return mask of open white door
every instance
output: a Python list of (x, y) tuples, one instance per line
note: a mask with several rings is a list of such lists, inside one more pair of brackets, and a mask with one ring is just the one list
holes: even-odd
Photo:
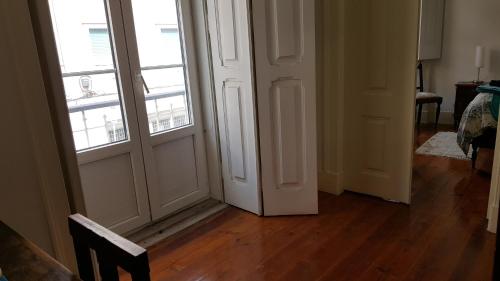
[(255, 51), (255, 65), (259, 128), (264, 215), (316, 214), (318, 210), (317, 198), (318, 194), (317, 181), (316, 107), (315, 52), (315, 1), (303, 0), (253, 0), (253, 24)]
[(142, 145), (152, 219), (157, 220), (203, 200), (209, 198), (209, 189), (198, 82), (193, 33), (191, 7), (189, 0), (161, 0), (157, 1), (121, 0), (130, 66), (132, 70)]
[(262, 214), (259, 182), (255, 100), (252, 72), (252, 49), (249, 14), (249, 3), (245, 0), (209, 0), (207, 6), (213, 65), (214, 85), (216, 96), (222, 161), (225, 201), (230, 204), (257, 214)]
[(344, 140), (345, 146), (344, 155), (345, 185), (346, 189), (404, 203), (410, 202), (413, 127), (415, 88), (415, 74), (417, 50), (418, 13), (418, 1), (380, 0), (363, 0), (359, 1), (345, 1), (345, 28), (344, 32), (345, 48), (345, 107)]

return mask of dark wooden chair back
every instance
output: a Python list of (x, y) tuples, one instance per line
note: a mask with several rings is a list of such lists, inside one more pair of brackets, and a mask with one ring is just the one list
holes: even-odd
[(421, 62), (419, 61), (418, 65), (417, 65), (419, 81), (419, 86), (417, 86), (417, 89), (421, 92), (425, 91), (424, 90), (423, 70), (423, 66)]
[(80, 278), (84, 281), (96, 281), (91, 256), (91, 248), (95, 251), (102, 281), (119, 281), (118, 266), (130, 273), (133, 281), (150, 281), (148, 255), (145, 249), (130, 241), (118, 235), (85, 217), (79, 214), (69, 215), (69, 229), (73, 238)]

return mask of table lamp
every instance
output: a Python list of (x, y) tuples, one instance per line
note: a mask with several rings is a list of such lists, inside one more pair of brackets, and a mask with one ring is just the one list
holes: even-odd
[(482, 46), (476, 46), (475, 59), (475, 66), (477, 69), (477, 79), (472, 82), (476, 83), (480, 83), (480, 74), (481, 68), (485, 67), (484, 66), (484, 47)]

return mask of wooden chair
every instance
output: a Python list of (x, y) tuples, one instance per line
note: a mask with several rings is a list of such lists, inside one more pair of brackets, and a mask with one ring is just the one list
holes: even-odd
[(96, 281), (91, 256), (91, 248), (95, 251), (102, 281), (119, 281), (118, 266), (130, 273), (133, 281), (150, 281), (150, 273), (147, 251), (143, 248), (103, 227), (98, 224), (79, 214), (69, 216), (69, 229), (73, 238), (80, 278), (84, 281)]
[(417, 67), (419, 74), (419, 86), (416, 88), (419, 90), (416, 95), (416, 106), (418, 106), (417, 124), (417, 128), (420, 128), (422, 111), (423, 104), (434, 103), (438, 104), (437, 105), (436, 111), (435, 126), (436, 129), (438, 124), (440, 113), (440, 109), (443, 99), (442, 97), (434, 93), (428, 92), (424, 92), (423, 68), (423, 66), (420, 61)]

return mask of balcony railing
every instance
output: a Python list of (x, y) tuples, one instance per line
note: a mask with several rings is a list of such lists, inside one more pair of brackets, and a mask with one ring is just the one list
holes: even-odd
[[(89, 111), (99, 109), (120, 106), (120, 101), (116, 99), (116, 95), (103, 95), (95, 97), (68, 101), (68, 108), (70, 115), (79, 114), (83, 125), (80, 129), (73, 129), (73, 135), (75, 139), (76, 150), (80, 150), (95, 146), (91, 144), (96, 142), (95, 140), (91, 141), (91, 136), (90, 131), (98, 129), (105, 129), (106, 133), (106, 139), (103, 139), (97, 143), (107, 144), (122, 141), (127, 139), (127, 131), (124, 127), (124, 123), (121, 119), (111, 119), (106, 114), (102, 115), (102, 121), (99, 126), (89, 126), (88, 117)], [(185, 107), (180, 108), (171, 106), (168, 110), (159, 110), (148, 114), (149, 126), (150, 133), (154, 133), (163, 131), (189, 124), (189, 114)], [(179, 90), (175, 91), (158, 93), (152, 93), (145, 96), (146, 101), (154, 101), (157, 109), (157, 101), (161, 99), (181, 96), (185, 96), (185, 90)], [(92, 123), (96, 124), (95, 117)]]

